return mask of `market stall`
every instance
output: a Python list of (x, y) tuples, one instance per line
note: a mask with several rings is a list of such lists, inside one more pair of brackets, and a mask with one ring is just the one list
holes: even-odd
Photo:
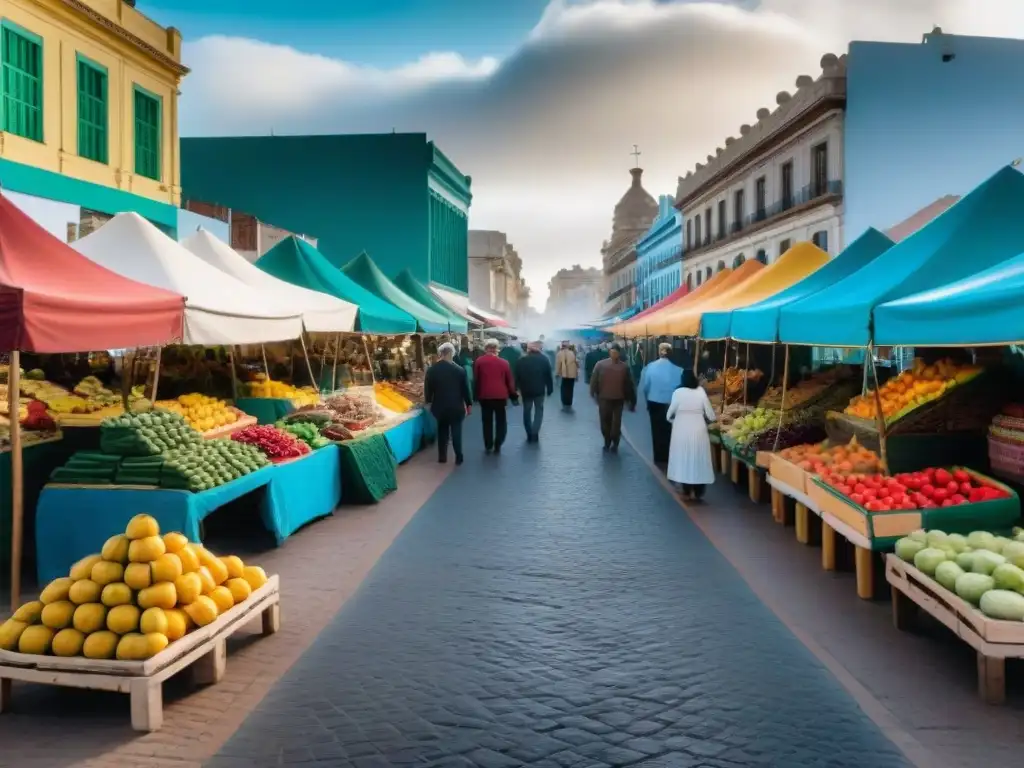
[(0, 291), (0, 350), (10, 351), (7, 386), (10, 452), (10, 516), (0, 521), (0, 529), (10, 530), (10, 562), (12, 603), (20, 602), (21, 568), (25, 515), (24, 500), (36, 492), (34, 485), (26, 495), (20, 411), (21, 375), (21, 352), (58, 353), (157, 345), (180, 338), (184, 331), (185, 303), (182, 294), (151, 287), (121, 276), (90, 261), (42, 229), (5, 197), (0, 196), (0, 270), (4, 290)]
[(721, 270), (710, 279), (690, 291), (669, 301), (664, 302), (634, 316), (627, 321), (619, 321), (617, 317), (613, 322), (603, 326), (604, 330), (617, 336), (634, 337), (649, 335), (646, 330), (648, 323), (653, 322), (687, 306), (703, 300), (729, 288), (735, 282), (731, 277), (733, 270), (727, 267)]
[(408, 313), (384, 301), (353, 281), (331, 263), (310, 244), (303, 239), (292, 236), (275, 245), (254, 264), (263, 271), (290, 284), (330, 295), (359, 307), (357, 330), (367, 333), (396, 334), (416, 332), (416, 320)]
[(276, 297), (281, 303), (299, 309), (306, 331), (310, 333), (346, 333), (354, 331), (359, 307), (353, 303), (328, 294), (306, 288), (284, 281), (257, 267), (226, 244), (205, 230), (199, 230), (182, 242), (182, 246), (208, 264), (267, 295)]
[(433, 292), (417, 279), (408, 268), (399, 273), (393, 281), (397, 288), (420, 304), (442, 315), (447, 320), (449, 332), (464, 334), (468, 332), (468, 319), (446, 304)]
[(758, 261), (747, 261), (719, 280), (712, 278), (713, 290), (708, 290), (701, 294), (693, 293), (693, 301), (687, 301), (690, 297), (686, 297), (676, 304), (644, 320), (644, 328), (647, 335), (696, 336), (699, 329), (699, 319), (703, 311), (716, 308), (720, 298), (729, 295), (739, 287), (749, 281), (755, 280), (767, 268)]
[(183, 247), (136, 213), (121, 213), (94, 232), (74, 242), (72, 247), (91, 261), (127, 278), (186, 296), (185, 328), (182, 341), (191, 345), (237, 345), (298, 338), (302, 330), (302, 318), (296, 308), (284, 305), (272, 294), (252, 287), (210, 265)]
[(448, 317), (420, 303), (399, 289), (376, 265), (365, 252), (346, 264), (341, 271), (353, 281), (383, 301), (406, 312), (416, 320), (417, 328), (420, 332), (436, 334), (450, 331), (450, 322)]

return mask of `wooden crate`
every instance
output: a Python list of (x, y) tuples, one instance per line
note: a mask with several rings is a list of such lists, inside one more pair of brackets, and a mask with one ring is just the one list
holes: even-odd
[(249, 415), (238, 409), (231, 407), (239, 417), (234, 423), (215, 428), (202, 433), (202, 437), (207, 440), (214, 439), (227, 438), (236, 432), (247, 427), (255, 425), (258, 423), (257, 417)]
[(923, 610), (942, 623), (977, 652), (978, 688), (980, 696), (989, 704), (1002, 704), (1005, 700), (1005, 659), (1010, 658), (1024, 658), (1024, 623), (990, 619), (969, 603), (943, 587), (910, 564), (891, 554), (886, 557), (885, 575), (892, 591), (893, 619), (897, 628), (902, 630), (910, 628), (915, 610)]
[(769, 470), (769, 474), (787, 486), (791, 487), (801, 494), (806, 494), (809, 475), (807, 471), (781, 457), (777, 454), (772, 454)]
[(227, 639), (250, 622), (260, 617), (264, 637), (278, 631), (280, 624), (280, 600), (279, 577), (273, 574), (264, 586), (254, 591), (246, 601), (230, 609), (211, 624), (195, 630), (147, 661), (126, 661), (29, 655), (0, 650), (0, 714), (10, 709), (12, 681), (125, 693), (130, 696), (132, 727), (138, 731), (149, 732), (159, 730), (163, 721), (162, 683), (190, 666), (197, 684), (212, 684), (220, 681), (225, 671)]

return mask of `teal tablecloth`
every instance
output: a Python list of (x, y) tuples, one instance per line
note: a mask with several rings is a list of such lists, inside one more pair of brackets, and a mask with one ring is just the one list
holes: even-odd
[(274, 534), (279, 545), (305, 523), (331, 513), (341, 500), (341, 470), (337, 446), (331, 445), (291, 463), (268, 467), (214, 489), (200, 493), (172, 490), (131, 490), (83, 488), (45, 488), (39, 498), (36, 519), (37, 574), (41, 584), (64, 575), (75, 561), (99, 550), (106, 539), (123, 531), (135, 514), (146, 513), (156, 518), (163, 531), (180, 531), (192, 541), (201, 541), (200, 522), (215, 510), (251, 492), (267, 488), (260, 505), (262, 523)]
[(235, 400), (235, 406), (244, 412), (257, 418), (260, 425), (272, 424), (295, 410), (291, 400), (282, 398), (256, 398), (245, 397)]

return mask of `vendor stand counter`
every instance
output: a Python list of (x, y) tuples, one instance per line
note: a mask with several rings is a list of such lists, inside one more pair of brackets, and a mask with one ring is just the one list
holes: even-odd
[(213, 489), (197, 493), (182, 490), (78, 487), (45, 487), (40, 495), (36, 518), (37, 573), (40, 584), (65, 575), (77, 560), (99, 551), (107, 538), (122, 532), (131, 518), (140, 513), (152, 514), (164, 531), (180, 531), (192, 541), (201, 541), (200, 526), (202, 520), (219, 508), (254, 491), (265, 489), (260, 505), (262, 523), (276, 538), (278, 545), (308, 522), (332, 513), (342, 497), (341, 462), (337, 445), (329, 445), (295, 460), (267, 467)]
[(425, 410), (420, 409), (415, 414), (395, 425), (384, 430), (383, 433), (397, 462), (401, 464), (410, 459), (422, 447), (425, 431), (425, 422), (427, 418), (432, 418)]

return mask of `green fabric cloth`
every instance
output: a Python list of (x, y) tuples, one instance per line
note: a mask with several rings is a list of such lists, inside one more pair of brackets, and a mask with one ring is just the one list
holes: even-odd
[(443, 333), (449, 330), (449, 318), (425, 306), (398, 288), (377, 266), (368, 255), (364, 252), (344, 266), (341, 271), (350, 279), (380, 299), (408, 313), (416, 320), (418, 331), (432, 334)]
[(342, 479), (342, 502), (346, 504), (363, 504), (376, 503), (390, 493), (397, 489), (397, 463), (388, 443), (383, 434), (376, 434), (365, 437), (338, 443), (341, 457)]
[(247, 398), (235, 400), (235, 406), (247, 414), (255, 416), (261, 425), (272, 424), (295, 410), (291, 400), (280, 398)]
[(427, 287), (417, 280), (408, 268), (400, 273), (394, 280), (394, 284), (406, 294), (418, 302), (446, 318), (450, 332), (468, 333), (468, 323), (466, 318), (448, 306)]
[[(34, 561), (35, 543), (35, 513), (39, 495), (53, 470), (65, 464), (73, 451), (62, 440), (23, 448), (23, 455), (23, 562)], [(13, 503), (11, 475), (11, 452), (0, 453), (0, 586), (9, 587)]]
[(358, 329), (367, 333), (386, 334), (401, 334), (416, 332), (416, 321), (409, 313), (390, 304), (359, 285), (334, 266), (318, 251), (306, 241), (292, 236), (280, 242), (257, 260), (256, 266), (275, 277), (298, 286), (328, 294), (359, 306)]

